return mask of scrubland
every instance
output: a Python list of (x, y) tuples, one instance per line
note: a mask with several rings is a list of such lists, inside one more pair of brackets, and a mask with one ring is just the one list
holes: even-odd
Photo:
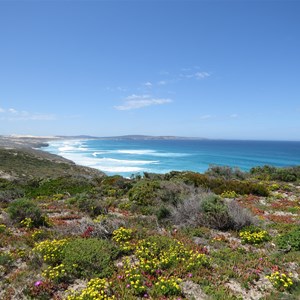
[(300, 167), (281, 169), (268, 166), (254, 168), (248, 173), (233, 168), (213, 166), (204, 174), (186, 171), (163, 174), (152, 174), (136, 175), (129, 179), (118, 176), (107, 176), (95, 170), (78, 167), (73, 164), (42, 157), (35, 153), (18, 150), (0, 149), (0, 299), (65, 299), (69, 300), (126, 299), (300, 299)]

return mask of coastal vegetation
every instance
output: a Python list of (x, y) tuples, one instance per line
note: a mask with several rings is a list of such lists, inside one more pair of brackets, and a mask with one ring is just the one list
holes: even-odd
[(270, 166), (256, 167), (245, 173), (236, 168), (211, 166), (204, 174), (174, 171), (166, 174), (146, 174), (134, 176), (130, 179), (119, 176), (107, 176), (95, 170), (77, 166), (69, 162), (41, 156), (37, 152), (19, 149), (0, 149), (0, 298), (5, 300), (12, 299), (66, 299), (70, 300), (123, 299), (264, 299), (300, 299), (300, 167), (278, 168)]

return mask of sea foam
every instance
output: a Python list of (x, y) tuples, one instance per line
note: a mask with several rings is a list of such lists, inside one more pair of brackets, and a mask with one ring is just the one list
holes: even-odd
[(96, 168), (105, 172), (109, 175), (117, 174), (128, 177), (135, 173), (149, 172), (152, 173), (164, 173), (174, 170), (180, 171), (189, 170), (199, 172), (204, 172), (211, 164), (224, 165), (228, 165), (234, 167), (239, 167), (243, 170), (248, 170), (255, 166), (268, 164), (280, 167), (285, 166), (300, 165), (300, 142), (239, 141), (195, 140), (101, 140), (92, 139), (94, 140), (57, 140), (49, 143), (49, 147), (43, 149), (49, 152), (60, 155), (73, 161), (78, 164)]

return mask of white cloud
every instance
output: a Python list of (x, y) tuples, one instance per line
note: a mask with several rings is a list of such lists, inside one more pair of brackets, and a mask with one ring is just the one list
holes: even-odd
[(129, 110), (138, 109), (149, 106), (156, 105), (160, 105), (170, 103), (173, 101), (171, 99), (161, 98), (154, 98), (149, 95), (137, 95), (133, 94), (133, 95), (127, 97), (126, 96), (124, 105), (116, 106), (114, 106), (115, 109), (120, 110)]
[(158, 85), (166, 85), (168, 83), (166, 81), (162, 80), (158, 82)]
[(38, 120), (54, 120), (56, 119), (54, 115), (49, 114), (31, 113), (30, 113), (26, 111), (19, 111), (13, 108), (10, 108), (6, 110), (2, 108), (0, 108), (1, 115), (1, 119), (0, 120), (11, 121), (19, 121)]
[(148, 81), (149, 82), (144, 83), (144, 87), (145, 86), (149, 88), (153, 86), (153, 84), (152, 83)]
[(181, 71), (186, 72), (190, 71), (193, 69), (189, 67), (187, 68), (181, 68)]
[(198, 79), (202, 79), (206, 78), (210, 76), (210, 74), (206, 72), (196, 72), (194, 75), (195, 78)]
[(9, 112), (13, 114), (17, 114), (18, 113), (17, 110), (13, 109), (14, 108), (9, 108), (8, 111)]

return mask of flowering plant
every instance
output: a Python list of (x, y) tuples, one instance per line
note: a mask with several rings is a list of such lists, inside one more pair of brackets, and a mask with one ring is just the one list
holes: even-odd
[(290, 276), (291, 276), (291, 274), (287, 275), (285, 273), (281, 273), (278, 271), (275, 272), (268, 276), (265, 277), (270, 280), (274, 287), (281, 291), (288, 290), (293, 284), (293, 282)]

